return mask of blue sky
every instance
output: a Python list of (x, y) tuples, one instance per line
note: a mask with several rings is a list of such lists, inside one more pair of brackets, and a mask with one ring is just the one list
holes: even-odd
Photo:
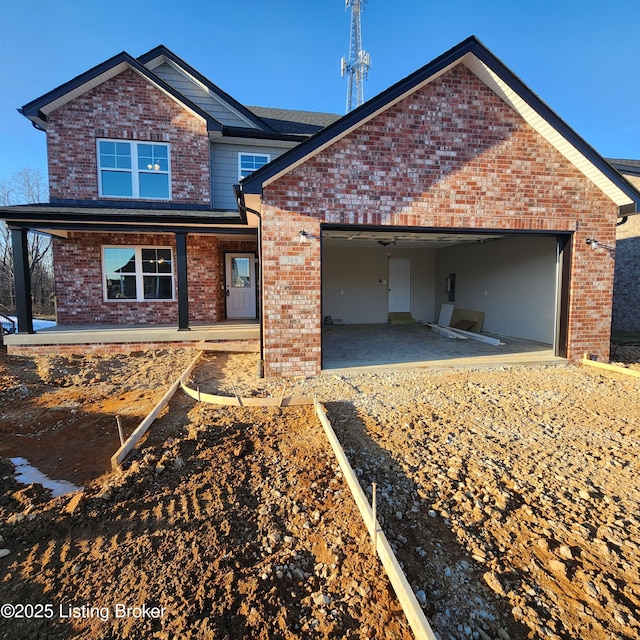
[[(137, 57), (162, 43), (243, 104), (345, 113), (346, 80), (340, 77), (340, 58), (349, 51), (349, 15), (342, 0), (244, 0), (238, 3), (219, 0), (157, 0), (153, 3), (118, 0), (102, 3), (92, 0), (34, 0), (3, 3), (0, 48), (0, 180), (28, 166), (46, 171), (45, 134), (34, 129), (15, 109), (123, 50)], [(371, 54), (372, 64), (364, 95), (370, 98), (469, 36), (475, 35), (558, 114), (605, 157), (640, 159), (640, 50), (638, 46), (640, 0), (464, 0), (440, 2), (433, 0), (369, 0), (362, 17), (364, 48)]]

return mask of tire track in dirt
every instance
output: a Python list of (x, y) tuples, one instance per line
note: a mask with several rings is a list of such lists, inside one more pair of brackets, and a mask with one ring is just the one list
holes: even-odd
[[(523, 638), (627, 640), (640, 633), (638, 482), (640, 396), (638, 382), (582, 368), (534, 368), (490, 371), (394, 372), (332, 376), (290, 382), (288, 389), (297, 395), (317, 394), (331, 409), (331, 418), (366, 491), (376, 480), (385, 530), (416, 589), (425, 590), (425, 611), (441, 637), (465, 638), (475, 632), (482, 638)], [(0, 587), (1, 596), (41, 598), (57, 589), (64, 598), (149, 598), (150, 603), (168, 602), (172, 619), (109, 626), (96, 621), (31, 630), (16, 626), (14, 637), (122, 637), (184, 636), (249, 637), (308, 637), (403, 634), (403, 626), (390, 594), (366, 578), (371, 570), (368, 539), (348, 527), (340, 475), (309, 415), (295, 411), (211, 410), (176, 395), (171, 412), (161, 418), (125, 474), (91, 484), (76, 512), (65, 515), (40, 495), (12, 486), (0, 497), (1, 534), (18, 542), (11, 557), (0, 560), (10, 576)], [(204, 363), (212, 380), (231, 375), (238, 393), (279, 395), (283, 384), (254, 380), (255, 363), (245, 357), (217, 356)], [(70, 361), (71, 375), (84, 376), (81, 360)], [(18, 383), (2, 398), (19, 397), (25, 391)], [(39, 567), (51, 539), (56, 541), (43, 570)]]
[[(42, 591), (68, 602), (108, 607), (118, 602), (165, 607), (168, 613), (164, 620), (78, 620), (62, 625), (66, 638), (217, 638), (412, 637), (379, 562), (369, 552), (366, 530), (343, 482), (332, 453), (312, 410), (223, 411), (191, 405), (183, 427), (163, 433), (163, 419), (157, 425), (156, 438), (144, 444), (123, 472), (107, 476), (87, 486), (83, 498), (71, 514), (62, 510), (66, 497), (33, 506), (34, 519), (20, 519), (3, 531), (13, 548), (6, 581), (0, 584), (0, 597), (10, 600)], [(46, 637), (46, 626), (34, 623), (28, 632)], [(169, 413), (166, 421), (170, 426), (176, 415)], [(72, 549), (62, 550), (73, 539)]]

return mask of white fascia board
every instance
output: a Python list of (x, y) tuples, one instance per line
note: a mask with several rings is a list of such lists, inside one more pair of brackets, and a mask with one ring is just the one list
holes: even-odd
[(618, 206), (628, 205), (634, 202), (554, 127), (493, 71), (474, 55), (466, 55), (464, 62), (465, 66), (499, 97), (515, 111), (539, 134), (544, 138), (608, 197)]

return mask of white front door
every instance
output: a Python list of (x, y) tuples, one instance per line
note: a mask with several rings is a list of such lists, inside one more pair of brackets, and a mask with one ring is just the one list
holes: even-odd
[(255, 255), (251, 253), (228, 253), (226, 257), (226, 282), (227, 318), (231, 319), (256, 318), (256, 294), (255, 271)]
[(411, 259), (407, 258), (389, 258), (388, 265), (388, 312), (411, 312)]

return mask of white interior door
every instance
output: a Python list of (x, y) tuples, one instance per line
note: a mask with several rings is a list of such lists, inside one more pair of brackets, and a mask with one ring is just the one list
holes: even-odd
[(251, 253), (228, 253), (226, 257), (226, 276), (227, 318), (231, 319), (256, 318), (256, 294), (255, 271), (255, 255)]
[(408, 258), (389, 258), (388, 265), (388, 312), (411, 312), (411, 260)]

